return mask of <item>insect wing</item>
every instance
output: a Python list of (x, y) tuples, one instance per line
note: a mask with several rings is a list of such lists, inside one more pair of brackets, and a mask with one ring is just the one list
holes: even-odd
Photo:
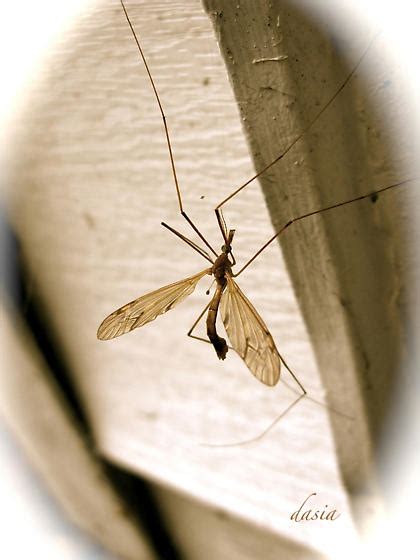
[(153, 320), (158, 316), (170, 310), (192, 293), (200, 279), (205, 275), (210, 273), (211, 269), (206, 269), (197, 274), (149, 293), (125, 305), (108, 316), (101, 324), (98, 330), (97, 335), (98, 339), (103, 340), (108, 340), (124, 334)]
[(221, 315), (224, 326), (232, 346), (244, 361), (254, 376), (266, 385), (273, 386), (279, 381), (281, 360), (273, 339), (266, 325), (253, 306), (240, 289), (232, 277), (227, 276), (227, 287), (221, 298)]

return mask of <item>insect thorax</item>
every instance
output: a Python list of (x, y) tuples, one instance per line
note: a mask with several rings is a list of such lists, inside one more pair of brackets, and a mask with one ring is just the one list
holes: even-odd
[(218, 283), (222, 282), (225, 277), (226, 272), (230, 272), (232, 265), (226, 253), (221, 253), (217, 258), (213, 265), (212, 269), (212, 273)]

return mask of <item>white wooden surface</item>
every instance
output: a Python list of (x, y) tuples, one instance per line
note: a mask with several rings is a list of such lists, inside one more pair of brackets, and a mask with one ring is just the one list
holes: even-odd
[[(96, 328), (107, 313), (141, 294), (202, 269), (202, 259), (158, 225), (162, 219), (182, 230), (158, 110), (118, 2), (102, 3), (90, 11), (52, 53), (49, 64), (28, 98), (28, 109), (17, 124), (15, 137), (16, 148), (10, 171), (14, 196), (11, 202), (13, 219), (35, 282), (48, 309), (49, 318), (64, 349), (83, 405), (87, 410), (100, 451), (111, 460), (157, 482), (162, 483), (277, 533), (325, 552), (355, 538), (347, 498), (340, 481), (326, 410), (309, 401), (303, 402), (256, 445), (214, 449), (200, 445), (236, 442), (258, 435), (284, 408), (293, 397), (281, 384), (273, 390), (260, 385), (232, 352), (224, 363), (218, 361), (211, 347), (186, 338), (184, 334), (207, 301), (206, 282), (179, 308), (138, 331), (109, 343), (96, 341)], [(186, 208), (215, 246), (221, 245), (211, 208), (253, 173), (237, 110), (210, 23), (198, 1), (155, 2), (140, 2), (128, 7), (153, 72), (167, 115)], [(312, 396), (323, 398), (314, 358), (279, 251), (274, 243), (241, 279), (240, 284), (268, 324), (281, 352)], [(273, 232), (260, 190), (256, 185), (230, 207), (229, 218), (237, 228), (235, 257), (244, 262)], [(321, 502), (339, 510), (341, 518), (332, 524), (291, 524), (290, 515), (311, 492), (317, 492)]]
[[(78, 425), (67, 406), (59, 388), (54, 382), (48, 367), (39, 353), (30, 333), (20, 319), (1, 306), (2, 326), (2, 341), (7, 351), (7, 357), (3, 359), (0, 380), (0, 412), (24, 453), (45, 485), (39, 489), (41, 493), (46, 490), (58, 500), (69, 520), (102, 545), (105, 549), (122, 558), (152, 560), (155, 556), (148, 541), (148, 536), (142, 535), (136, 522), (128, 515), (123, 500), (110, 486), (101, 466), (86, 443)], [(70, 522), (68, 529), (63, 528), (62, 552), (64, 556), (72, 549), (71, 542), (66, 548), (66, 542), (71, 539), (72, 532)], [(14, 557), (21, 548), (17, 545), (15, 549), (8, 551)], [(30, 523), (31, 519), (21, 518), (20, 523)], [(19, 534), (19, 528), (15, 527), (15, 534)], [(55, 530), (51, 525), (50, 534)]]

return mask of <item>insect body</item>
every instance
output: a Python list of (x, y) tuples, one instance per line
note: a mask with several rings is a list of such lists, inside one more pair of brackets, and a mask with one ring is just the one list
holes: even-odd
[[(248, 185), (279, 162), (294, 146), (325, 111), (344, 88), (356, 71), (358, 64), (341, 84), (333, 96), (315, 115), (306, 129), (292, 140), (286, 149), (262, 169), (223, 200), (215, 209), (218, 224), (224, 242), (220, 255), (215, 251), (185, 211), (177, 176), (168, 127), (159, 96), (141, 47), (122, 0), (121, 4), (147, 72), (159, 107), (163, 123), (180, 213), (195, 233), (205, 245), (205, 249), (164, 223), (162, 224), (210, 262), (211, 266), (194, 275), (149, 293), (127, 304), (111, 314), (103, 321), (98, 330), (98, 339), (108, 340), (126, 333), (151, 321), (174, 307), (192, 293), (200, 280), (207, 275), (213, 275), (216, 283), (216, 289), (210, 302), (202, 312), (188, 333), (191, 337), (193, 329), (207, 311), (207, 332), (208, 340), (214, 347), (219, 359), (225, 360), (229, 348), (225, 339), (219, 336), (216, 329), (216, 321), (219, 308), (222, 321), (232, 348), (238, 353), (254, 376), (266, 385), (273, 386), (279, 381), (281, 364), (288, 370), (301, 392), (300, 398), (305, 395), (306, 391), (282, 358), (266, 325), (251, 303), (242, 292), (234, 279), (238, 276), (277, 238), (294, 223), (348, 204), (375, 196), (383, 192), (410, 182), (410, 180), (402, 181), (363, 195), (346, 200), (294, 217), (285, 223), (235, 274), (231, 271), (236, 262), (232, 252), (233, 230), (228, 231), (222, 213), (222, 207)], [(358, 63), (363, 59), (365, 52)]]
[[(228, 351), (226, 340), (219, 336), (216, 329), (216, 320), (219, 306), (221, 310), (221, 317), (233, 349), (239, 354), (255, 377), (265, 384), (271, 386), (275, 385), (280, 377), (281, 357), (264, 322), (232, 277), (232, 267), (235, 263), (231, 247), (234, 230), (230, 230), (221, 253), (214, 262), (212, 267), (205, 269), (197, 274), (149, 293), (125, 305), (107, 317), (99, 327), (97, 335), (100, 340), (108, 340), (126, 333), (151, 321), (174, 307), (192, 293), (200, 280), (207, 274), (215, 276), (216, 288), (212, 299), (198, 319), (208, 310), (207, 321), (207, 335), (219, 358), (224, 360)], [(228, 258), (232, 254), (232, 261)]]
[[(209, 305), (207, 320), (207, 334), (210, 341), (213, 345), (219, 358), (223, 360), (225, 359), (228, 349), (225, 339), (221, 338), (217, 333), (216, 328), (216, 322), (217, 314), (220, 302), (227, 285), (228, 279), (227, 281), (228, 276), (231, 276), (231, 267), (233, 263), (230, 262), (228, 255), (231, 249), (230, 245), (224, 245), (222, 248), (222, 252), (216, 260), (211, 270), (212, 274), (214, 275), (217, 285), (214, 295)], [(233, 231), (231, 237), (233, 237)]]

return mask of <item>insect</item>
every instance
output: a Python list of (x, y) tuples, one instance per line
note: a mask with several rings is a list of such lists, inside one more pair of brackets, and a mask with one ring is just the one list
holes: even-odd
[[(213, 346), (219, 359), (225, 360), (229, 348), (225, 339), (220, 336), (217, 331), (216, 322), (219, 311), (232, 348), (238, 353), (254, 376), (263, 383), (272, 387), (278, 382), (282, 365), (289, 371), (301, 392), (301, 396), (307, 394), (304, 388), (282, 358), (271, 335), (262, 319), (252, 304), (243, 293), (234, 279), (242, 273), (264, 250), (271, 243), (296, 222), (350, 203), (370, 197), (374, 194), (370, 193), (334, 204), (315, 211), (306, 213), (290, 220), (271, 237), (236, 273), (232, 270), (236, 263), (233, 253), (232, 245), (235, 231), (226, 227), (222, 211), (222, 207), (248, 185), (281, 160), (303, 135), (298, 136), (282, 153), (220, 203), (215, 210), (217, 221), (223, 240), (223, 244), (220, 254), (212, 247), (184, 209), (174, 161), (169, 133), (160, 99), (141, 47), (122, 0), (121, 4), (149, 77), (163, 120), (180, 213), (207, 248), (203, 248), (162, 221), (164, 226), (212, 264), (196, 274), (147, 294), (125, 305), (111, 314), (103, 321), (98, 330), (98, 339), (108, 340), (129, 332), (155, 319), (160, 315), (173, 308), (193, 292), (199, 281), (207, 275), (214, 275), (216, 286), (212, 299), (202, 312), (188, 334), (196, 338), (191, 333), (207, 311), (207, 332), (208, 340)], [(347, 76), (338, 90), (330, 100), (315, 116), (312, 122), (316, 121), (345, 86), (353, 75), (354, 71)], [(403, 184), (396, 183), (375, 191), (376, 194)]]

